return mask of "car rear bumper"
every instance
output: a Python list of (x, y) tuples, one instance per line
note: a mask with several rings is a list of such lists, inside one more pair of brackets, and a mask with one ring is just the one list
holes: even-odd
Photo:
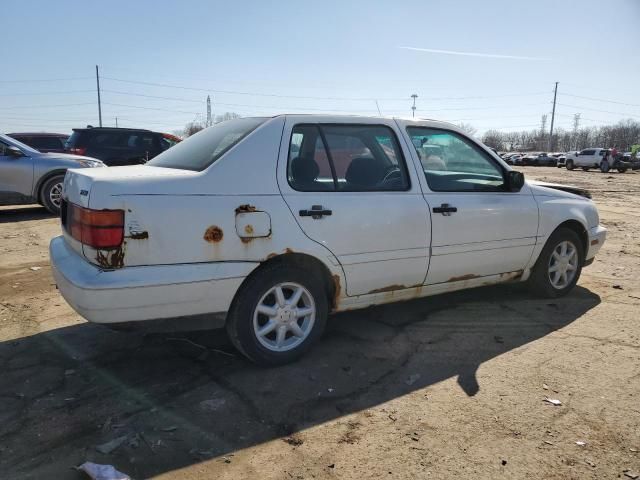
[(585, 264), (590, 264), (595, 256), (599, 251), (604, 243), (606, 239), (607, 230), (603, 226), (599, 225), (596, 227), (594, 227), (589, 230), (589, 237), (588, 241), (589, 243), (587, 253), (585, 257)]
[(69, 248), (63, 237), (59, 235), (50, 242), (50, 255), (53, 274), (59, 291), (72, 308), (87, 320), (97, 323), (120, 323), (191, 316), (212, 313), (219, 314), (228, 310), (236, 292), (244, 279), (258, 264), (251, 262), (221, 262), (194, 264), (125, 267), (121, 269), (105, 271), (88, 262), (85, 258)]

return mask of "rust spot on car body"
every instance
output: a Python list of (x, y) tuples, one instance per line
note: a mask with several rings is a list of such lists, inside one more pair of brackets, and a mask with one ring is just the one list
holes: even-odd
[(149, 235), (147, 231), (144, 231), (140, 232), (131, 232), (129, 237), (128, 238), (136, 240), (141, 240), (150, 238), (149, 237)]
[(287, 254), (291, 254), (295, 252), (290, 248), (286, 247), (288, 248), (285, 248), (284, 253)]
[(254, 237), (240, 237), (242, 243), (246, 245), (247, 244), (249, 244), (253, 239), (254, 241)]
[(254, 232), (253, 226), (249, 224), (246, 224), (244, 228), (244, 232), (248, 235), (252, 235)]
[(112, 250), (96, 250), (96, 261), (102, 268), (107, 269), (111, 269), (122, 268), (124, 265), (124, 245)]
[(469, 280), (477, 278), (481, 277), (480, 276), (475, 274), (468, 274), (460, 276), (452, 277), (447, 280), (447, 282), (453, 282)]
[(395, 284), (397, 285), (390, 285), (386, 287), (375, 289), (368, 292), (368, 294), (384, 293), (393, 291), (398, 290), (406, 289), (407, 287), (404, 285), (399, 285)]
[(340, 277), (338, 274), (334, 274), (332, 278), (333, 278), (334, 289), (333, 296), (333, 309), (337, 309), (339, 303), (339, 299), (341, 292), (341, 282)]
[(273, 258), (277, 256), (278, 254), (274, 252), (271, 252), (273, 253), (268, 254), (266, 258), (267, 260)]
[(254, 212), (256, 211), (256, 207), (252, 205), (248, 204), (244, 204), (239, 206), (235, 209), (235, 214)]
[(220, 242), (223, 238), (223, 230), (219, 227), (214, 225), (207, 228), (204, 235), (204, 240), (210, 243), (216, 243)]

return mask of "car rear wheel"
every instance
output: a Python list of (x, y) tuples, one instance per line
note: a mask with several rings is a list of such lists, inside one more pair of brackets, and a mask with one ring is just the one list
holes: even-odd
[(533, 269), (529, 282), (532, 291), (538, 295), (547, 298), (554, 298), (566, 295), (575, 285), (580, 277), (584, 256), (583, 246), (581, 240), (573, 230), (563, 227), (558, 229), (550, 236)]
[(589, 171), (589, 167), (582, 167), (582, 170), (585, 171)]
[(64, 175), (56, 175), (45, 181), (41, 188), (40, 195), (40, 200), (43, 206), (50, 212), (59, 216), (62, 197), (62, 191), (64, 179)]
[(574, 167), (574, 162), (571, 160), (567, 160), (566, 163), (566, 169), (568, 170), (572, 170), (576, 167)]
[(627, 169), (626, 167), (618, 167), (618, 169), (617, 169), (619, 173), (624, 173), (628, 170)]
[(606, 173), (610, 170), (610, 166), (608, 161), (607, 160), (603, 160), (600, 164), (600, 167), (599, 167), (602, 173)]
[(298, 358), (310, 349), (321, 336), (325, 328), (328, 312), (328, 300), (326, 292), (320, 280), (309, 271), (298, 266), (280, 264), (265, 267), (254, 274), (244, 283), (234, 300), (228, 315), (226, 327), (230, 339), (237, 349), (255, 363), (268, 366), (285, 364)]

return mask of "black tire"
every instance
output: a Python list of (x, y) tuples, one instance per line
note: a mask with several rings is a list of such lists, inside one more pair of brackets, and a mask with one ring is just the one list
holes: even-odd
[[(562, 227), (556, 230), (549, 238), (538, 258), (528, 281), (531, 291), (538, 296), (545, 298), (555, 298), (563, 296), (569, 293), (575, 286), (579, 279), (584, 261), (584, 247), (578, 235), (572, 230), (568, 228)], [(564, 241), (569, 241), (574, 245), (577, 251), (577, 262), (575, 275), (570, 283), (564, 288), (556, 288), (551, 282), (549, 270), (552, 255), (555, 249)]]
[(586, 172), (587, 171), (589, 171), (589, 167), (582, 167), (582, 170)]
[[(295, 265), (279, 264), (272, 264), (264, 267), (253, 274), (241, 287), (233, 301), (227, 317), (226, 327), (227, 333), (231, 341), (237, 349), (254, 363), (264, 366), (272, 366), (285, 364), (296, 360), (308, 351), (321, 337), (325, 329), (328, 313), (328, 298), (327, 293), (319, 277), (308, 270)], [(289, 350), (280, 352), (273, 351), (261, 344), (254, 329), (254, 313), (261, 299), (275, 286), (287, 282), (297, 283), (305, 288), (310, 294), (315, 305), (315, 319), (307, 336), (299, 345)]]
[(566, 163), (566, 169), (569, 170), (573, 170), (575, 168), (573, 160), (567, 160)]
[[(41, 187), (40, 192), (40, 202), (47, 210), (53, 214), (58, 215), (60, 214), (60, 203), (55, 201), (54, 197), (61, 198), (62, 185), (64, 181), (64, 175), (54, 175), (54, 176), (46, 180)], [(56, 191), (60, 191), (58, 195), (55, 194)]]
[(608, 161), (606, 160), (602, 160), (599, 167), (602, 173), (606, 173), (609, 172), (610, 168), (610, 165)]
[(618, 169), (617, 169), (619, 173), (624, 173), (628, 170), (627, 169), (626, 167), (618, 167)]

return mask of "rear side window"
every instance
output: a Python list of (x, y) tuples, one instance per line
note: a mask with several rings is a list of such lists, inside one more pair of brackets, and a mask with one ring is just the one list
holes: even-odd
[(321, 125), (298, 125), (294, 127), (290, 141), (288, 167), (288, 180), (292, 188), (301, 191), (404, 191), (410, 187), (406, 166), (396, 136), (390, 128), (382, 125), (345, 125), (323, 124)]
[(61, 149), (63, 146), (63, 141), (58, 137), (31, 137), (31, 146), (37, 149)]
[(222, 122), (199, 132), (165, 151), (147, 163), (147, 165), (196, 171), (202, 171), (212, 164), (264, 122), (267, 118), (257, 118), (241, 118)]
[(580, 155), (593, 155), (595, 154), (595, 150), (582, 150), (584, 151), (580, 152)]

